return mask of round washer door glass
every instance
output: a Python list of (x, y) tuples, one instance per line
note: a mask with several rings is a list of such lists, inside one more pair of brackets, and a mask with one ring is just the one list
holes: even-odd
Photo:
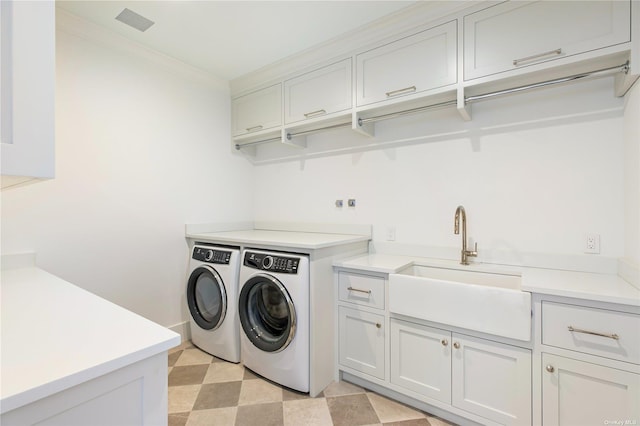
[(214, 330), (221, 325), (225, 317), (227, 304), (226, 295), (224, 284), (220, 276), (213, 268), (206, 266), (202, 266), (193, 270), (188, 280), (187, 293), (188, 306), (192, 317), (201, 328), (208, 330)]
[(247, 338), (258, 348), (267, 352), (277, 352), (286, 348), (294, 337), (296, 328), (296, 318), (294, 306), (289, 294), (281, 283), (275, 278), (269, 275), (259, 274), (249, 279), (243, 286), (240, 294), (238, 311), (242, 327)]

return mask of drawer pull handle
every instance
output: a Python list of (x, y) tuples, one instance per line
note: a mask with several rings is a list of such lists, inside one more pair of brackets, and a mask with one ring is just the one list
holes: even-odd
[(246, 129), (247, 132), (251, 132), (259, 130), (260, 130), (264, 127), (262, 125), (259, 125), (255, 126), (247, 128)]
[(402, 89), (394, 90), (395, 91), (386, 92), (386, 97), (391, 97), (400, 95), (417, 91), (416, 86), (411, 86)]
[(322, 115), (326, 114), (326, 111), (323, 109), (322, 109), (315, 111), (302, 114), (307, 118), (313, 117), (315, 116)]
[(547, 365), (546, 367), (546, 371), (550, 373), (552, 373), (556, 370), (555, 369), (552, 365)]
[(568, 326), (568, 331), (572, 332), (588, 334), (602, 337), (609, 338), (615, 340), (619, 340), (619, 336), (616, 334), (608, 334), (596, 332), (585, 330), (575, 328), (572, 326)]
[(351, 287), (348, 287), (347, 290), (351, 291), (360, 292), (368, 294), (371, 294), (371, 290), (364, 290)]
[(520, 65), (523, 63), (528, 62), (548, 56), (557, 55), (563, 54), (562, 53), (562, 49), (560, 48), (554, 50), (534, 55), (523, 58), (513, 60), (513, 65), (516, 66)]

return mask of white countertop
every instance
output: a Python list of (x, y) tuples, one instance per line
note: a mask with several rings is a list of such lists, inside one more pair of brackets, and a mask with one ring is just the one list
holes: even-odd
[(368, 241), (371, 237), (363, 235), (305, 232), (255, 229), (256, 230), (244, 230), (217, 232), (193, 233), (186, 232), (186, 237), (199, 241), (210, 241), (224, 244), (253, 245), (286, 248), (313, 250), (352, 243)]
[(483, 271), (521, 275), (523, 291), (539, 294), (569, 297), (595, 301), (640, 306), (640, 291), (615, 274), (606, 274), (523, 267), (486, 264), (474, 264), (466, 266), (460, 265), (457, 261), (385, 254), (372, 254), (348, 259), (341, 259), (334, 262), (335, 267), (371, 272), (390, 274), (396, 273), (413, 264), (445, 268)]
[(176, 333), (33, 266), (23, 267), (2, 270), (1, 305), (1, 339), (2, 355), (0, 361), (0, 412), (4, 413), (149, 357), (164, 352), (180, 343), (180, 336)]

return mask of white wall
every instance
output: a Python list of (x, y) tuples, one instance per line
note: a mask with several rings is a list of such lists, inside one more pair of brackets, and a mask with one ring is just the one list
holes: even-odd
[[(263, 190), (255, 193), (256, 218), (262, 220), (323, 221), (373, 223), (375, 240), (385, 241), (387, 225), (396, 227), (396, 242), (459, 249), (460, 237), (452, 233), (455, 208), (461, 203), (467, 209), (469, 237), (479, 245), (479, 251), (507, 250), (583, 256), (585, 233), (595, 233), (601, 236), (601, 257), (622, 257), (624, 250), (623, 131), (623, 99), (613, 97), (613, 79), (608, 78), (473, 104), (473, 120), (465, 124), (453, 109), (378, 123), (375, 139), (366, 139), (343, 130), (311, 136), (302, 157), (280, 160), (284, 148), (264, 146), (258, 154), (255, 181)], [(336, 209), (334, 200), (357, 198), (357, 207)]]
[(625, 246), (624, 255), (627, 260), (634, 264), (636, 268), (640, 267), (640, 79), (634, 85), (627, 95), (626, 100), (624, 122), (624, 146), (625, 196)]
[(40, 267), (163, 325), (171, 326), (188, 319), (184, 302), (184, 285), (188, 257), (184, 231), (185, 223), (252, 220), (252, 166), (230, 151), (230, 100), (227, 82), (201, 78), (193, 71), (88, 26), (83, 24), (82, 31), (96, 32), (96, 43), (58, 29), (57, 36), (56, 115), (56, 178), (50, 181), (2, 192), (2, 253), (35, 251)]

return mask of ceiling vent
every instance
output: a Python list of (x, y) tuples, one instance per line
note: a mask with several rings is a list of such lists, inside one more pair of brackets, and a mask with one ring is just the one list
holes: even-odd
[(148, 19), (143, 16), (136, 13), (127, 8), (125, 8), (115, 19), (120, 21), (142, 32), (146, 31), (149, 28), (155, 23)]

